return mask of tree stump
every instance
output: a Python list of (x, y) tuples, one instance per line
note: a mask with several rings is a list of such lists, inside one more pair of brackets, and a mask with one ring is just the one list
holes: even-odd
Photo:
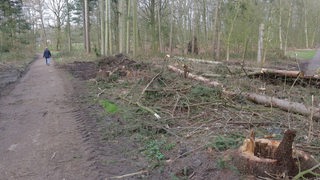
[[(231, 162), (236, 167), (237, 167), (240, 172), (256, 176), (266, 177), (289, 178), (299, 174), (299, 167), (301, 172), (310, 169), (318, 164), (316, 160), (310, 155), (302, 151), (292, 148), (293, 141), (296, 134), (296, 132), (292, 130), (287, 130), (284, 134), (284, 136), (281, 142), (275, 140), (265, 139), (254, 139), (254, 133), (250, 133), (250, 138), (244, 140), (243, 145), (238, 149), (231, 151), (227, 152), (228, 157), (230, 154), (232, 158)], [(312, 173), (305, 176), (312, 177)]]

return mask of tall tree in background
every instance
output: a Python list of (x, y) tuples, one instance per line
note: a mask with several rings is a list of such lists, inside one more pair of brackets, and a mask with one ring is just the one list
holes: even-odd
[(279, 2), (279, 20), (278, 24), (279, 32), (279, 48), (282, 52), (283, 48), (283, 44), (282, 35), (282, 0), (278, 0)]
[(100, 18), (100, 35), (101, 39), (100, 41), (101, 45), (100, 43), (100, 48), (101, 52), (100, 50), (101, 55), (106, 55), (106, 46), (105, 48), (106, 44), (105, 44), (106, 42), (106, 37), (105, 37), (107, 33), (106, 32), (106, 25), (105, 20), (106, 16), (105, 15), (106, 12), (105, 7), (106, 9), (105, 3), (108, 3), (104, 1), (106, 0), (99, 0), (99, 4), (100, 10), (99, 8), (100, 12), (99, 10)]
[(216, 0), (215, 3), (214, 14), (213, 23), (213, 27), (212, 33), (213, 31), (212, 39), (213, 57), (216, 61), (217, 60), (220, 58), (220, 47), (217, 45), (221, 43), (217, 42), (220, 40), (218, 37), (220, 34), (219, 27), (220, 23), (219, 18), (220, 4), (221, 6), (220, 0)]
[(71, 52), (72, 48), (71, 33), (71, 17), (70, 12), (71, 14), (71, 9), (70, 5), (71, 6), (69, 2), (69, 0), (66, 0), (67, 12), (66, 10), (67, 18), (67, 29), (66, 27), (67, 35), (67, 40), (68, 44), (67, 42), (68, 46), (66, 47), (68, 47), (68, 51)]
[(44, 16), (45, 4), (45, 0), (29, 0), (29, 6), (37, 13), (36, 18), (39, 19), (40, 19), (41, 32), (41, 36), (42, 44), (46, 46), (48, 46), (48, 41), (47, 34), (44, 21)]
[(119, 0), (118, 4), (119, 18), (119, 23), (118, 21), (119, 25), (119, 53), (123, 53), (125, 49), (125, 37), (126, 17), (125, 12), (126, 14), (125, 1), (123, 0)]
[(170, 29), (169, 44), (169, 49), (170, 53), (172, 53), (173, 47), (173, 34), (174, 18), (174, 1), (169, 2), (171, 3), (170, 6)]
[(137, 9), (138, 7), (137, 0), (132, 0), (133, 14), (133, 29), (132, 27), (133, 31), (133, 56), (135, 57), (137, 55), (138, 41), (138, 31), (137, 16), (138, 16)]
[(291, 21), (292, 13), (293, 1), (291, 1), (289, 7), (288, 14), (288, 18), (286, 26), (285, 39), (284, 49), (284, 53), (285, 55), (287, 54), (288, 38), (289, 32)]
[(309, 43), (308, 30), (308, 26), (307, 11), (307, 1), (305, 0), (303, 0), (303, 4), (304, 20), (304, 25), (305, 41), (305, 47), (308, 48), (309, 48)]
[(56, 50), (60, 50), (61, 48), (61, 42), (62, 34), (61, 36), (62, 31), (62, 27), (64, 23), (66, 15), (65, 10), (67, 7), (66, 1), (64, 0), (48, 0), (47, 3), (48, 8), (49, 8), (54, 15), (55, 21), (55, 25), (52, 26), (56, 29), (56, 38), (55, 36), (56, 42)]
[(240, 13), (241, 3), (243, 2), (239, 1), (234, 1), (236, 2), (230, 2), (232, 3), (230, 7), (231, 8), (229, 12), (231, 16), (231, 19), (229, 23), (229, 27), (227, 35), (226, 44), (226, 60), (228, 61), (230, 58), (230, 48), (231, 38), (234, 28), (236, 21), (238, 17), (239, 11)]
[(132, 12), (131, 7), (132, 3), (130, 2), (133, 0), (128, 0), (127, 3), (127, 11), (126, 26), (126, 53), (129, 54), (130, 48), (130, 22), (132, 18), (131, 17), (131, 13), (132, 15), (131, 10)]
[(84, 41), (86, 52), (89, 53), (91, 52), (91, 48), (90, 33), (90, 28), (89, 30), (90, 23), (89, 18), (90, 20), (89, 15), (89, 7), (88, 0), (84, 0), (84, 6), (83, 10), (84, 14), (84, 35), (85, 43)]

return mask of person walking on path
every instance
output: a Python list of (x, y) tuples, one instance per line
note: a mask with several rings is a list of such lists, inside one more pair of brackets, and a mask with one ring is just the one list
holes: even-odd
[(51, 52), (50, 51), (47, 46), (44, 51), (43, 56), (45, 58), (47, 66), (48, 65), (50, 65)]

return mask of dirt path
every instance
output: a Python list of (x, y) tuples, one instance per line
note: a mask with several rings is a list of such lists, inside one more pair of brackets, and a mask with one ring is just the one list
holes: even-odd
[(68, 81), (68, 76), (51, 66), (46, 66), (43, 59), (38, 59), (31, 65), (30, 69), (10, 93), (0, 99), (0, 180), (13, 179), (24, 179), (41, 180), (46, 179), (51, 180), (69, 180), (94, 179), (94, 173), (89, 167), (91, 163), (87, 161), (88, 154), (85, 150), (81, 136), (77, 127), (77, 122), (75, 118), (74, 110), (67, 98), (72, 92), (72, 87)]

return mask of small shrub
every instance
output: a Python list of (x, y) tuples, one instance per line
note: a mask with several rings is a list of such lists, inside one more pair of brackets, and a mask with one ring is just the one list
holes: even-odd
[(163, 141), (151, 140), (152, 141), (148, 141), (145, 146), (145, 150), (144, 152), (150, 160), (157, 160), (159, 161), (164, 159), (165, 158), (164, 154), (160, 151), (160, 147), (163, 146), (164, 142)]
[(98, 103), (100, 103), (100, 105), (104, 108), (106, 112), (113, 114), (117, 112), (118, 112), (118, 106), (115, 104), (107, 100), (102, 100)]

